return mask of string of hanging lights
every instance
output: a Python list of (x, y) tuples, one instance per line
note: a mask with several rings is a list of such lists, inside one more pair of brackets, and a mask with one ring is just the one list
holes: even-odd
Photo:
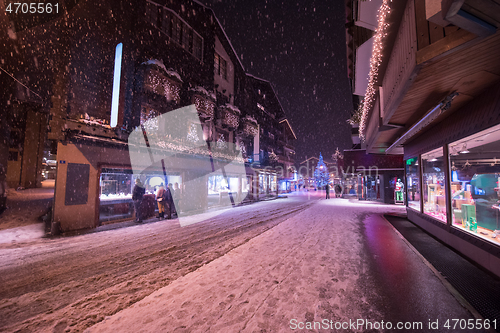
[(389, 4), (392, 0), (384, 0), (377, 14), (378, 20), (378, 25), (374, 39), (372, 55), (370, 61), (370, 69), (367, 89), (365, 93), (364, 103), (362, 113), (360, 124), (360, 138), (364, 140), (365, 136), (366, 124), (369, 112), (373, 106), (376, 92), (375, 83), (377, 82), (379, 66), (382, 60), (382, 55), (383, 43), (386, 36), (389, 24), (386, 21), (387, 17), (391, 10)]

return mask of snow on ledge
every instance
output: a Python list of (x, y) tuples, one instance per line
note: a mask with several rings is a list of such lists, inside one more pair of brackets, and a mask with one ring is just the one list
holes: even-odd
[(142, 63), (142, 64), (149, 65), (156, 65), (163, 69), (166, 73), (167, 70), (165, 66), (161, 60), (152, 59), (147, 61)]
[(200, 86), (197, 86), (193, 88), (189, 88), (189, 90), (200, 93), (205, 96), (211, 98), (212, 100), (216, 100), (216, 96), (215, 93), (207, 91), (204, 87)]
[(168, 71), (165, 66), (161, 60), (153, 59), (147, 61), (142, 63), (144, 65), (154, 65), (162, 69), (165, 73), (171, 77), (175, 77), (176, 78), (181, 82), (183, 82), (179, 73), (173, 69), (169, 67)]
[(238, 114), (241, 114), (241, 111), (235, 106), (231, 104), (227, 103), (224, 106), (224, 107), (229, 109)]

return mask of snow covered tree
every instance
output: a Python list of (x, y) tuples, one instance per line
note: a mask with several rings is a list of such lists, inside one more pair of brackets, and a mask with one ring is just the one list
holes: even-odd
[(319, 159), (319, 160), (314, 173), (314, 177), (316, 184), (317, 188), (325, 186), (329, 181), (329, 172), (327, 167), (323, 160), (322, 154), (320, 152)]

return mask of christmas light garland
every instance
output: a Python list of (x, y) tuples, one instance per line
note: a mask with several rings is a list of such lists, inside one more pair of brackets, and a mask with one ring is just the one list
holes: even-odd
[(233, 128), (237, 128), (239, 124), (239, 117), (231, 113), (226, 110), (224, 120), (225, 124)]
[(389, 25), (385, 20), (390, 12), (389, 2), (393, 2), (390, 0), (384, 0), (378, 12), (378, 25), (374, 39), (372, 55), (370, 61), (369, 81), (365, 96), (361, 120), (360, 123), (360, 138), (364, 140), (367, 120), (369, 111), (372, 109), (376, 93), (375, 83), (377, 82), (379, 66), (382, 60), (382, 44), (387, 34), (387, 30)]
[(195, 95), (193, 99), (197, 111), (209, 117), (210, 119), (213, 118), (214, 112), (214, 103), (210, 101), (203, 98), (201, 98)]

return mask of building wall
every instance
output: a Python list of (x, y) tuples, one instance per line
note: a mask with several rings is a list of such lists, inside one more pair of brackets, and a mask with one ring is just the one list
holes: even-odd
[(30, 109), (27, 114), (25, 137), (23, 152), (22, 170), (21, 181), (21, 186), (27, 188), (33, 188), (39, 186), (41, 181), (42, 162), (46, 130), (47, 116), (46, 114), (38, 113)]
[[(57, 151), (57, 177), (55, 189), (54, 205), (53, 209), (54, 215), (53, 221), (59, 223), (61, 231), (65, 231), (92, 228), (96, 227), (97, 202), (98, 202), (98, 166), (100, 152), (96, 151), (92, 154), (85, 154), (75, 144), (65, 144), (59, 143)], [(86, 204), (74, 205), (66, 205), (67, 172), (69, 163), (75, 163), (89, 165), (90, 167), (87, 193), (88, 197)], [(85, 146), (86, 151), (91, 147)]]

